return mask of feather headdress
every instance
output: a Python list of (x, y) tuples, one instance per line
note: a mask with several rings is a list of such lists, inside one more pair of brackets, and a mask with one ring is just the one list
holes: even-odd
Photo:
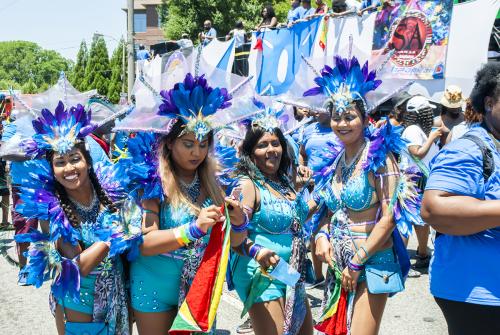
[(54, 114), (47, 109), (43, 109), (40, 117), (32, 121), (32, 123), (35, 133), (32, 138), (25, 140), (21, 145), (27, 154), (34, 157), (39, 157), (46, 153), (46, 151), (52, 150), (61, 154), (65, 154), (72, 149), (79, 139), (83, 139), (95, 129), (95, 125), (91, 124), (91, 111), (86, 112), (83, 106), (79, 104), (75, 107), (65, 108), (64, 104), (60, 101), (55, 110)]
[(207, 81), (203, 75), (194, 77), (188, 72), (183, 82), (176, 84), (173, 89), (160, 92), (163, 102), (159, 107), (158, 115), (170, 117), (176, 120), (183, 122), (185, 127), (181, 135), (190, 132), (195, 134), (196, 139), (201, 141), (214, 127), (211, 121), (211, 117), (215, 114), (217, 110), (226, 108), (230, 106), (231, 96), (225, 88), (213, 88), (208, 85)]
[(334, 60), (335, 65), (333, 69), (329, 65), (325, 65), (320, 74), (314, 80), (318, 86), (312, 88), (304, 92), (303, 96), (312, 96), (322, 94), (328, 97), (337, 112), (342, 113), (353, 106), (354, 100), (362, 100), (366, 107), (365, 95), (370, 91), (374, 91), (383, 81), (376, 79), (376, 70), (369, 71), (367, 62), (361, 67), (357, 57), (343, 58), (335, 55)]

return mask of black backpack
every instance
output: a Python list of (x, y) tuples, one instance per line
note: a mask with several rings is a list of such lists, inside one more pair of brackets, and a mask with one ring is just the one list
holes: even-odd
[(485, 144), (480, 138), (474, 135), (469, 134), (465, 134), (462, 138), (467, 139), (475, 143), (480, 149), (482, 153), (483, 161), (483, 175), (485, 184), (491, 176), (495, 170), (495, 164), (492, 151)]

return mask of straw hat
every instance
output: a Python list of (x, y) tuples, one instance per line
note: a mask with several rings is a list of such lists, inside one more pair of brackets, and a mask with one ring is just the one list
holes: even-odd
[(441, 104), (446, 107), (449, 108), (461, 108), (464, 101), (462, 94), (462, 90), (459, 86), (451, 85), (447, 87), (441, 100)]

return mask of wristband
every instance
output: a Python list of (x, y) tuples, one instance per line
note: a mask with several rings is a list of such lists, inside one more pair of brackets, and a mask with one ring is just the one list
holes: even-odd
[[(360, 262), (365, 263), (368, 259), (370, 256), (368, 252), (364, 246), (360, 246), (356, 253), (356, 254), (358, 257)], [(365, 254), (364, 258), (363, 256), (362, 258), (359, 253), (360, 249), (361, 251), (362, 249)]]
[(364, 269), (364, 265), (360, 264), (353, 263), (351, 259), (348, 264), (348, 268), (353, 271), (358, 272)]
[(330, 237), (327, 231), (321, 230), (316, 234), (315, 239), (315, 241), (316, 243), (318, 239), (323, 236), (327, 238), (329, 241), (330, 239)]
[(206, 235), (196, 224), (196, 220), (194, 220), (190, 223), (185, 225), (186, 226), (187, 234), (188, 237), (190, 241), (195, 241)]
[(236, 233), (241, 233), (247, 231), (250, 223), (250, 221), (245, 211), (245, 216), (243, 224), (238, 226), (231, 223), (231, 229)]
[(186, 231), (186, 227), (184, 226), (179, 226), (181, 227), (174, 228), (173, 232), (174, 232), (175, 239), (176, 239), (179, 245), (183, 247), (187, 245), (191, 242), (187, 236)]
[(264, 248), (261, 245), (257, 244), (253, 244), (249, 249), (248, 256), (254, 259), (256, 259), (257, 254)]

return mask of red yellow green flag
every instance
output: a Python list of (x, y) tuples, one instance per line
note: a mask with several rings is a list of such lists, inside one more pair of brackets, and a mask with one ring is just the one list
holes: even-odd
[(211, 232), (209, 242), (206, 249), (201, 263), (186, 297), (179, 310), (169, 333), (174, 335), (189, 334), (196, 332), (201, 332), (205, 333), (210, 331), (214, 323), (218, 306), (222, 295), (223, 285), (225, 278), (229, 256), (230, 246), (230, 228), (229, 215), (223, 206), (226, 216), (226, 224), (219, 222), (214, 225)]

